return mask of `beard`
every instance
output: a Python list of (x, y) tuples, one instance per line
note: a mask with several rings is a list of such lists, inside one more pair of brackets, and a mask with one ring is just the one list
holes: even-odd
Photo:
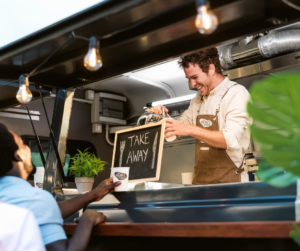
[(36, 173), (37, 169), (35, 165), (34, 166), (33, 162), (31, 162), (32, 167), (32, 171), (31, 171), (30, 175), (34, 175)]
[(31, 161), (28, 160), (24, 161), (24, 168), (26, 172), (27, 172), (29, 176), (35, 174), (36, 172), (36, 167), (31, 160), (29, 160)]

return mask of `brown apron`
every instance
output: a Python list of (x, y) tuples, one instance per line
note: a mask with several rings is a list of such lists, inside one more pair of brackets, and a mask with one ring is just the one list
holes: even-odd
[[(192, 184), (201, 185), (224, 183), (241, 182), (241, 173), (244, 171), (243, 166), (243, 160), (240, 167), (238, 169), (236, 166), (228, 155), (225, 149), (216, 148), (209, 145), (199, 140), (196, 140), (195, 161), (193, 180)], [(227, 90), (221, 99), (217, 110), (216, 111), (215, 115), (198, 115), (196, 121), (196, 125), (204, 129), (214, 131), (219, 131), (218, 118), (218, 114), (220, 107), (221, 102), (231, 86)]]

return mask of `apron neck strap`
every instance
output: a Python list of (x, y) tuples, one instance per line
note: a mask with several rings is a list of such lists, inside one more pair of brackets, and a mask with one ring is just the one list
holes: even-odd
[(237, 85), (239, 84), (235, 84), (233, 85), (228, 88), (227, 89), (221, 98), (219, 102), (218, 109), (217, 107), (215, 115), (213, 119), (215, 120), (216, 119), (218, 114), (220, 110), (220, 106), (223, 99), (228, 92), (230, 88), (231, 88), (236, 85)]

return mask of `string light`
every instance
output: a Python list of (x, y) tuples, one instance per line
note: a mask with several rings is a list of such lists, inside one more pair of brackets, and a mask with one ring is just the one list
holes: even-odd
[(92, 71), (96, 71), (101, 68), (103, 64), (102, 61), (101, 57), (99, 53), (99, 42), (96, 37), (94, 37), (94, 36), (90, 38), (90, 40), (88, 52), (84, 58), (84, 65), (88, 70)]
[(216, 30), (218, 25), (218, 21), (217, 17), (213, 14), (213, 12), (209, 10), (206, 0), (197, 0), (196, 2), (197, 10), (198, 14), (195, 21), (195, 25), (198, 30), (201, 34), (210, 34)]
[[(74, 31), (72, 31), (68, 39), (59, 47), (54, 51), (40, 64), (27, 75), (21, 75), (20, 80), (22, 77), (22, 86), (21, 84), (16, 96), (19, 102), (25, 104), (30, 102), (32, 98), (32, 94), (28, 87), (29, 87), (29, 83), (28, 78), (34, 74), (36, 74), (37, 70), (47, 62), (50, 58), (67, 44), (74, 38), (82, 39), (88, 41), (90, 41), (89, 45), (89, 49), (87, 54), (84, 58), (84, 65), (88, 70), (92, 71), (96, 71), (101, 68), (103, 64), (102, 59), (99, 52), (99, 40), (106, 39), (118, 34), (126, 31), (136, 27), (160, 15), (161, 14), (156, 14), (134, 23), (133, 25), (120, 29), (108, 34), (96, 37), (94, 36), (89, 39), (89, 38), (82, 36), (76, 35)], [(25, 84), (25, 81), (27, 81), (28, 85)]]
[(30, 102), (32, 98), (32, 94), (29, 88), (29, 83), (28, 76), (22, 75), (21, 75), (19, 79), (19, 83), (20, 83), (19, 89), (16, 95), (17, 100), (21, 103), (24, 104), (26, 104)]

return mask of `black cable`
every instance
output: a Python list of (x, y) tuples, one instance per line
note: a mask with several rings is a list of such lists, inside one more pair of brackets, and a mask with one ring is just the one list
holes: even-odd
[(58, 164), (58, 168), (61, 178), (63, 181), (62, 187), (63, 186), (64, 186), (65, 181), (65, 177), (63, 171), (63, 167), (59, 154), (57, 144), (55, 139), (54, 134), (51, 128), (49, 120), (45, 106), (42, 94), (40, 88), (38, 88), (39, 92), (42, 102), (44, 110), (46, 117), (47, 123), (50, 131), (50, 135), (53, 146), (57, 160)]
[(91, 40), (89, 38), (82, 36), (78, 35), (77, 36), (73, 30), (72, 33), (71, 33), (74, 38), (82, 39), (87, 41)]
[(38, 136), (35, 130), (35, 129), (31, 116), (30, 112), (28, 108), (27, 104), (25, 104), (26, 110), (27, 108), (28, 113), (31, 123), (35, 136), (39, 151), (41, 159), (43, 163), (44, 168), (46, 163), (46, 162), (44, 157), (40, 141)]
[(46, 117), (47, 123), (49, 127), (50, 131), (51, 129), (51, 128), (49, 120), (45, 106), (43, 98), (41, 91), (41, 90), (39, 87), (38, 89), (40, 96), (40, 97), (42, 101), (42, 103)]
[[(98, 40), (105, 39), (109, 38), (115, 35), (126, 31), (136, 27), (156, 17), (161, 15), (163, 13), (158, 13), (143, 19), (131, 25), (113, 32), (112, 33), (96, 37)], [(88, 38), (83, 36), (77, 35), (72, 30), (72, 34), (74, 38), (77, 38), (82, 39), (87, 41), (91, 40)]]
[[(74, 38), (78, 39), (82, 39), (86, 41), (90, 41), (90, 38), (85, 37), (80, 35), (76, 35), (74, 31), (72, 31), (71, 34), (67, 40), (59, 47), (53, 52), (40, 64), (28, 74), (28, 77), (35, 73), (38, 69), (48, 61), (55, 53), (61, 49), (67, 44)], [(117, 34), (124, 32), (140, 25), (156, 17), (161, 15), (161, 13), (157, 13), (147, 18), (145, 18), (129, 26), (118, 30), (109, 34), (108, 34), (102, 36), (98, 36), (96, 37), (98, 40), (105, 39), (109, 38)], [(19, 80), (16, 80), (11, 83), (18, 81)]]
[(6, 84), (2, 84), (0, 85), (1, 87), (4, 86), (10, 86), (15, 83), (19, 81), (19, 79), (12, 81), (6, 81)]
[(40, 67), (44, 64), (58, 51), (71, 41), (72, 38), (73, 40), (73, 35), (71, 34), (67, 40), (59, 47), (53, 52), (40, 64), (33, 70), (28, 74), (28, 77), (35, 73)]
[(129, 26), (118, 30), (109, 34), (101, 36), (99, 36), (96, 38), (100, 40), (102, 39), (106, 39), (111, 37), (115, 35), (131, 29), (136, 27), (156, 17), (161, 15), (161, 13), (156, 13), (158, 14), (155, 14), (147, 18), (141, 19), (143, 20), (138, 21), (132, 25)]

